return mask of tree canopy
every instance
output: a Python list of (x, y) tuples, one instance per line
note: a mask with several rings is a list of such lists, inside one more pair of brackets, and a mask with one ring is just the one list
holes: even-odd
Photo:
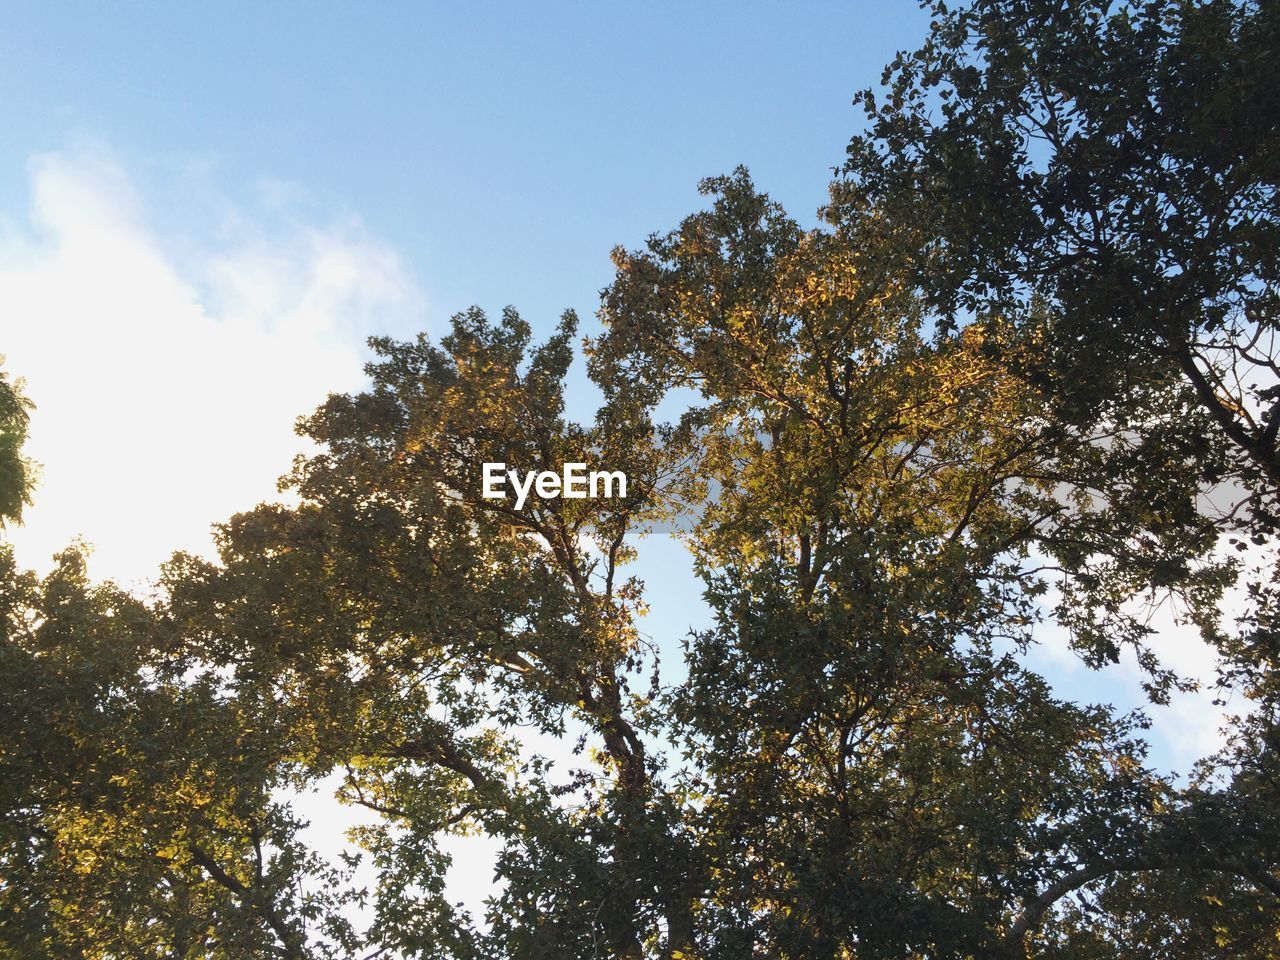
[[(216, 560), (175, 554), (148, 598), (90, 581), (74, 548), (40, 579), (0, 547), (0, 790), (0, 957), (136, 958), (367, 957), (883, 960), (902, 958), (1275, 957), (1280, 939), (1280, 739), (1273, 568), (1275, 397), (1242, 373), (1242, 363), (1274, 371), (1265, 351), (1274, 314), (1274, 107), (1264, 94), (1276, 60), (1274, 10), (1248, 3), (1102, 5), (979, 0), (955, 12), (939, 2), (927, 46), (890, 67), (887, 100), (863, 98), (871, 114), (817, 228), (803, 228), (740, 171), (704, 182), (707, 206), (637, 250), (617, 250), (596, 328), (583, 338), (572, 313), (541, 343), (518, 313), (461, 312), (440, 341), (375, 339), (366, 390), (331, 397), (298, 428), (317, 445), (283, 480), (291, 505), (265, 504), (218, 525)], [(1223, 750), (1177, 780), (1148, 761), (1145, 714), (1063, 699), (1023, 656), (1053, 626), (1094, 669), (1133, 654), (1155, 704), (1192, 682), (1169, 669), (1148, 613), (1169, 602), (1221, 653), (1221, 688), (1250, 700)], [(628, 565), (658, 529), (679, 529), (704, 589), (711, 623), (655, 644), (640, 629), (649, 593)], [(627, 472), (628, 495), (612, 499), (486, 499), (480, 465), (493, 460), (527, 472), (579, 462)], [(298, 794), (332, 788), (368, 815), (349, 860), (330, 864), (307, 847)], [(501, 844), (485, 916), (472, 916), (445, 895), (446, 836), (483, 834)], [(580, 355), (603, 400), (591, 419), (575, 417), (564, 399), (571, 366)]]

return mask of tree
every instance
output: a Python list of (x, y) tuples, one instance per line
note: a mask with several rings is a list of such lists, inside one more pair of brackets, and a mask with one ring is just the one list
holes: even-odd
[[(1264, 956), (1275, 935), (1275, 802), (1265, 790), (1180, 789), (1144, 767), (1143, 718), (1064, 702), (1018, 660), (1043, 616), (1047, 548), (1127, 562), (1063, 601), (1060, 617), (1078, 615), (1077, 601), (1160, 581), (1212, 601), (1222, 582), (1195, 510), (1169, 518), (1142, 508), (1144, 453), (1125, 473), (1121, 444), (1100, 458), (1008, 358), (1036, 359), (1039, 341), (995, 316), (938, 340), (883, 219), (804, 231), (740, 173), (706, 183), (712, 204), (640, 251), (620, 252), (587, 364), (605, 399), (592, 424), (571, 421), (563, 401), (577, 323), (570, 314), (542, 345), (514, 310), (492, 322), (476, 309), (459, 315), (442, 342), (378, 340), (366, 392), (332, 397), (300, 427), (319, 447), (285, 478), (296, 505), (265, 504), (219, 527), (217, 562), (176, 555), (149, 603), (86, 582), (74, 552), (44, 583), (10, 568), (0, 593), (6, 604), (8, 830), (0, 854), (4, 946), (15, 956), (270, 956), (804, 958), (1087, 956), (1129, 939), (1194, 944), (1207, 955)], [(686, 639), (684, 678), (664, 686), (637, 624), (645, 586), (625, 574), (637, 534), (674, 520), (686, 528), (715, 622)], [(338, 777), (341, 797), (372, 816), (356, 838), (374, 874), (366, 930), (353, 930), (343, 911), (363, 895), (303, 847), (288, 796)], [(532, 471), (580, 461), (628, 472), (623, 500), (487, 500), (480, 465), (489, 460)], [(500, 839), (499, 878), (481, 926), (445, 898), (442, 835), (480, 831)], [(675, 426), (654, 425), (653, 408), (696, 390)], [(1177, 383), (1152, 386), (1172, 419), (1188, 414)], [(1166, 462), (1170, 477), (1198, 474), (1203, 461), (1180, 451)], [(1272, 776), (1267, 757), (1236, 778)]]
[[(868, 128), (852, 140), (842, 178), (833, 188), (832, 218), (856, 229), (869, 218), (892, 222), (909, 283), (937, 313), (941, 337), (997, 316), (1043, 348), (1007, 363), (1045, 397), (1061, 427), (1104, 446), (1099, 462), (1112, 470), (1114, 437), (1126, 440), (1119, 462), (1133, 465), (1172, 447), (1200, 464), (1201, 475), (1171, 477), (1155, 460), (1145, 469), (1151, 512), (1187, 529), (1208, 524), (1242, 553), (1252, 545), (1262, 558), (1237, 565), (1246, 599), (1237, 628), (1214, 620), (1211, 602), (1191, 617), (1222, 654), (1220, 684), (1252, 699), (1252, 713), (1239, 722), (1230, 748), (1201, 768), (1198, 783), (1228, 781), (1230, 791), (1198, 795), (1194, 807), (1255, 811), (1230, 828), (1271, 850), (1275, 831), (1245, 826), (1276, 802), (1277, 699), (1274, 534), (1277, 485), (1277, 371), (1274, 342), (1277, 319), (1277, 110), (1274, 97), (1280, 21), (1274, 4), (1246, 2), (1051, 3), (1034, 0), (979, 0), (956, 7), (934, 2), (931, 35), (919, 50), (901, 55), (885, 70), (885, 94), (862, 93)], [(1145, 892), (1166, 910), (1136, 909), (1111, 887), (1099, 899), (1133, 917), (1136, 925), (1098, 940), (1107, 956), (1130, 937), (1155, 950), (1161, 935), (1201, 940), (1225, 950), (1233, 938), (1204, 918), (1186, 919), (1186, 896), (1161, 879), (1137, 879), (1127, 893)], [(1106, 608), (1122, 598), (1094, 576), (1112, 552), (1084, 555), (1046, 545), (1047, 552), (1072, 574), (1078, 602)], [(1168, 400), (1180, 393), (1199, 415), (1170, 417)], [(1167, 572), (1150, 565), (1135, 579), (1168, 584)], [(1096, 491), (1110, 501), (1126, 488), (1113, 478)], [(1252, 910), (1243, 908), (1227, 923), (1244, 930)], [(1273, 873), (1259, 881), (1274, 896)]]
[[(53, 571), (43, 578), (18, 569), (11, 546), (0, 546), (0, 806), (0, 958), (204, 957), (209, 958), (350, 956), (355, 942), (342, 910), (354, 893), (340, 888), (341, 873), (321, 861), (297, 839), (301, 824), (276, 794), (298, 784), (277, 726), (232, 698), (214, 670), (200, 676), (160, 603), (146, 603), (109, 584), (89, 583), (83, 549), (74, 546), (56, 557)], [(15, 388), (0, 379), (0, 402), (6, 403), (2, 455), (5, 518), (14, 519), (28, 498), (30, 472), (22, 453), (27, 405)]]
[(45, 580), (17, 570), (7, 546), (0, 555), (0, 658), (6, 682), (0, 694), (0, 804), (5, 814), (0, 832), (0, 957), (246, 957), (347, 956), (352, 941), (339, 909), (343, 896), (329, 888), (339, 877), (298, 842), (296, 817), (271, 792), (291, 783), (271, 729), (227, 699), (212, 678), (190, 679), (165, 650), (169, 626), (151, 608), (111, 586), (87, 583), (82, 553), (69, 549)]
[[(223, 529), (221, 566), (181, 559), (166, 584), (184, 634), (211, 671), (231, 667), (227, 682), (240, 702), (257, 704), (289, 732), (291, 756), (314, 778), (341, 771), (344, 797), (386, 818), (363, 838), (382, 874), (374, 900), (373, 942), (407, 955), (640, 956), (647, 942), (666, 957), (678, 949), (690, 910), (677, 805), (661, 778), (665, 760), (651, 751), (656, 721), (643, 669), (648, 657), (633, 622), (641, 588), (619, 574), (631, 550), (625, 534), (662, 513), (665, 494), (658, 486), (668, 458), (651, 427), (627, 404), (605, 409), (593, 428), (566, 422), (562, 392), (576, 320), (570, 314), (550, 342), (531, 347), (529, 326), (511, 310), (495, 325), (477, 310), (459, 315), (444, 343), (377, 341), (369, 393), (332, 399), (303, 426), (324, 452), (300, 463), (289, 481), (303, 501), (298, 509), (263, 507)], [(481, 496), (483, 462), (501, 462), (522, 470), (558, 469), (563, 462), (605, 463), (628, 474), (630, 495), (624, 500), (539, 500), (523, 509)], [(439, 834), (483, 830), (506, 841), (500, 869), (508, 884), (492, 906), (490, 932), (483, 936), (443, 898)], [(524, 751), (519, 731), (532, 729), (547, 737), (592, 742), (591, 760), (582, 773), (551, 777), (546, 759)]]
[(928, 3), (935, 17), (929, 40), (918, 52), (900, 55), (886, 70), (883, 101), (869, 91), (858, 97), (868, 113), (868, 130), (851, 141), (840, 201), (918, 223), (920, 283), (945, 310), (1021, 311), (1037, 297), (1051, 304), (1051, 348), (1041, 375), (1063, 396), (1064, 408), (1080, 416), (1159, 368), (1180, 374), (1255, 478), (1273, 487), (1279, 480), (1280, 391), (1274, 347), (1280, 262), (1276, 188), (1280, 177), (1280, 110), (1272, 93), (1280, 76), (1280, 19), (1274, 4), (1245, 0), (1051, 3), (1046, 0), (978, 0), (953, 10), (945, 3)]
[(30, 403), (21, 393), (21, 382), (11, 383), (4, 372), (0, 370), (0, 524), (10, 521), (20, 522), (23, 507), (29, 504), (33, 480), (31, 463), (21, 455), (27, 437)]
[[(1280, 255), (1277, 197), (1280, 115), (1273, 95), (1280, 58), (1280, 21), (1275, 4), (1233, 0), (1118, 3), (979, 0), (956, 8), (933, 2), (933, 28), (923, 48), (898, 57), (885, 72), (886, 96), (862, 93), (869, 127), (852, 140), (843, 177), (834, 190), (833, 218), (858, 221), (870, 212), (904, 226), (903, 254), (913, 265), (911, 282), (952, 328), (974, 316), (999, 315), (1044, 342), (1037, 360), (1021, 365), (1026, 379), (1054, 401), (1054, 416), (1085, 434), (1125, 434), (1140, 444), (1160, 433), (1202, 464), (1196, 507), (1239, 552), (1263, 547), (1241, 584), (1249, 596), (1238, 631), (1195, 618), (1223, 655), (1223, 680), (1251, 691), (1258, 723), (1277, 718), (1277, 635), (1274, 550), (1268, 547), (1276, 527), (1280, 370), (1275, 352)], [(1201, 413), (1172, 422), (1151, 400), (1169, 395), (1152, 384), (1177, 384)], [(1167, 514), (1166, 495), (1151, 488), (1151, 501)]]
[[(1079, 949), (1104, 923), (1058, 927), (1056, 905), (1081, 888), (1137, 886), (1119, 912), (1166, 916), (1159, 890), (1132, 878), (1175, 876), (1221, 890), (1225, 916), (1261, 918), (1233, 947), (1264, 957), (1275, 932), (1273, 855), (1265, 803), (1231, 811), (1220, 794), (1180, 793), (1145, 770), (1130, 721), (1060, 703), (1010, 653), (1033, 641), (1046, 572), (1069, 577), (1059, 616), (1070, 626), (1095, 628), (1084, 648), (1139, 628), (1118, 607), (1137, 590), (1174, 587), (1212, 607), (1224, 572), (1207, 559), (1213, 528), (1185, 501), (1164, 493), (1153, 505), (1140, 479), (1156, 450), (1118, 434), (1104, 449), (1054, 415), (1054, 405), (1017, 373), (1041, 351), (1040, 340), (993, 316), (936, 340), (902, 259), (900, 233), (882, 216), (843, 221), (835, 234), (802, 231), (740, 174), (706, 183), (715, 203), (639, 253), (618, 252), (618, 279), (605, 295), (606, 336), (594, 347), (598, 378), (631, 395), (694, 387), (707, 401), (686, 416), (703, 452), (694, 469), (720, 486), (694, 538), (718, 624), (689, 643), (690, 684), (679, 692), (676, 712), (705, 768), (718, 889), (708, 955), (845, 956), (1018, 956), (1031, 935), (1050, 951)], [(1203, 462), (1176, 444), (1157, 461), (1186, 497)], [(1171, 423), (1195, 414), (1176, 383), (1150, 388)], [(1046, 563), (1044, 554), (1121, 558), (1123, 566)], [(1176, 920), (1214, 936), (1204, 908)], [(1112, 608), (1102, 623), (1080, 604)]]
[[(1254, 576), (1243, 630), (1223, 626), (1220, 600), (1239, 570), (1215, 552), (1223, 533), (1265, 538), (1272, 525), (1270, 388), (1245, 386), (1227, 403), (1228, 358), (1260, 366), (1274, 298), (1270, 105), (1261, 100), (1274, 14), (1260, 5), (1162, 3), (1123, 7), (982, 0), (953, 14), (939, 2), (929, 44), (890, 68), (891, 93), (853, 149), (823, 226), (804, 230), (740, 172), (704, 183), (710, 205), (636, 251), (618, 250), (597, 334), (582, 345), (603, 404), (589, 423), (572, 419), (563, 399), (578, 330), (571, 313), (542, 344), (516, 311), (460, 313), (441, 342), (376, 339), (367, 390), (332, 397), (299, 427), (316, 446), (283, 481), (292, 504), (264, 504), (218, 526), (216, 561), (177, 554), (146, 601), (88, 582), (75, 550), (42, 582), (0, 555), (4, 825), (0, 835), (0, 950), (12, 956), (593, 958), (874, 960), (1045, 957), (1274, 957), (1280, 922), (1274, 582)], [(1141, 606), (1170, 596), (1224, 653), (1224, 679), (1261, 705), (1184, 785), (1147, 768), (1143, 715), (1063, 701), (1021, 658), (1053, 619), (1094, 667), (1135, 650), (1157, 702), (1182, 681), (1161, 664)], [(647, 591), (627, 570), (639, 537), (667, 523), (683, 529), (714, 620), (684, 639), (682, 671), (666, 684), (638, 622)], [(371, 816), (355, 838), (375, 878), (368, 892), (306, 851), (289, 794), (336, 781), (340, 797)], [(575, 461), (627, 472), (626, 498), (493, 500), (483, 494), (483, 462), (531, 472)], [(502, 843), (483, 924), (445, 897), (443, 836), (480, 832)], [(1223, 89), (1254, 99), (1257, 112), (1221, 144), (1196, 140)], [(1251, 496), (1250, 511), (1210, 509), (1205, 496), (1226, 485)], [(364, 904), (369, 927), (354, 930), (345, 910)], [(675, 424), (658, 424), (656, 410), (684, 403)]]

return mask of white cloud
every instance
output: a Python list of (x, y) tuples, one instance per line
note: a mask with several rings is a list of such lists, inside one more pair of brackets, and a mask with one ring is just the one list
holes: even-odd
[[(27, 394), (35, 403), (28, 454), (41, 465), (39, 486), (23, 527), (7, 531), (23, 563), (38, 568), (76, 536), (94, 545), (93, 573), (130, 583), (149, 578), (174, 549), (208, 550), (210, 524), (275, 495), (275, 481), (303, 446), (292, 425), (330, 392), (357, 389), (363, 381), (364, 336), (421, 319), (422, 301), (396, 253), (350, 220), (327, 226), (294, 223), (269, 229), (232, 205), (213, 247), (166, 236), (150, 224), (148, 202), (119, 163), (102, 148), (80, 148), (34, 157), (29, 164), (30, 210), (25, 222), (11, 216), (0, 222), (0, 348), (10, 375), (25, 378)], [(277, 185), (277, 201), (289, 194)]]
[[(1224, 732), (1234, 718), (1249, 713), (1254, 707), (1242, 694), (1218, 689), (1218, 653), (1179, 612), (1179, 608), (1167, 599), (1147, 614), (1146, 622), (1153, 632), (1146, 641), (1158, 658), (1161, 666), (1172, 670), (1181, 678), (1199, 683), (1199, 690), (1171, 693), (1168, 705), (1151, 704), (1141, 684), (1149, 679), (1130, 648), (1123, 648), (1119, 663), (1095, 670), (1087, 667), (1071, 645), (1068, 632), (1049, 620), (1036, 631), (1036, 642), (1027, 655), (1026, 664), (1049, 680), (1060, 697), (1084, 703), (1110, 703), (1119, 713), (1141, 708), (1153, 722), (1143, 736), (1153, 749), (1149, 759), (1159, 770), (1188, 775), (1196, 761), (1219, 751), (1228, 741)], [(1230, 626), (1246, 604), (1243, 588), (1228, 589), (1220, 604), (1224, 624)], [(1053, 609), (1062, 597), (1052, 588), (1043, 600), (1045, 610)]]

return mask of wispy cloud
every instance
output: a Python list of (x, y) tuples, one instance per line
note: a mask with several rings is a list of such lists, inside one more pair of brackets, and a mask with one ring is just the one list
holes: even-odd
[(395, 251), (350, 218), (318, 224), (280, 216), (292, 193), (276, 182), (269, 208), (242, 209), (225, 200), (223, 223), (207, 237), (169, 237), (153, 223), (176, 216), (160, 217), (135, 179), (105, 148), (80, 146), (30, 159), (28, 211), (5, 211), (0, 224), (0, 351), (35, 403), (28, 454), (41, 464), (40, 484), (24, 527), (9, 532), (22, 561), (38, 568), (75, 536), (94, 544), (93, 573), (130, 582), (150, 577), (173, 549), (208, 550), (210, 524), (275, 495), (275, 481), (302, 447), (292, 424), (332, 391), (351, 390), (361, 385), (365, 335), (422, 320), (423, 300)]
[[(1216, 752), (1226, 744), (1225, 730), (1233, 717), (1251, 712), (1252, 704), (1239, 694), (1217, 689), (1218, 655), (1201, 636), (1197, 628), (1178, 615), (1176, 606), (1168, 600), (1146, 615), (1145, 621), (1154, 633), (1146, 640), (1163, 667), (1171, 669), (1181, 678), (1199, 683), (1199, 690), (1171, 693), (1168, 705), (1151, 704), (1141, 685), (1149, 678), (1131, 649), (1125, 647), (1117, 664), (1095, 670), (1087, 667), (1072, 646), (1067, 631), (1048, 621), (1036, 632), (1037, 643), (1027, 653), (1026, 664), (1050, 680), (1059, 696), (1082, 703), (1109, 703), (1121, 712), (1141, 708), (1154, 723), (1143, 735), (1152, 748), (1150, 760), (1159, 769), (1187, 775), (1198, 760)], [(1224, 622), (1230, 624), (1246, 604), (1243, 589), (1230, 589), (1221, 604)], [(1053, 608), (1062, 597), (1052, 588), (1044, 600), (1045, 610)]]

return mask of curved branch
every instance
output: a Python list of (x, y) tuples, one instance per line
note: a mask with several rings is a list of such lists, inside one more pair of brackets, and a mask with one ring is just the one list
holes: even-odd
[[(1029, 932), (1038, 925), (1051, 906), (1065, 896), (1104, 876), (1125, 872), (1144, 872), (1178, 868), (1178, 864), (1149, 861), (1126, 864), (1096, 864), (1082, 867), (1053, 881), (1032, 901), (1026, 906), (1010, 928), (1003, 941), (1004, 950), (1012, 956)], [(1238, 876), (1251, 882), (1259, 889), (1272, 894), (1280, 901), (1280, 881), (1260, 865), (1226, 860), (1202, 863), (1202, 867), (1209, 870)]]
[(1081, 868), (1050, 883), (1038, 897), (1027, 905), (1011, 927), (1005, 938), (1005, 946), (1011, 950), (1022, 942), (1027, 933), (1040, 922), (1047, 910), (1057, 901), (1068, 894), (1109, 873), (1117, 872), (1117, 868), (1096, 865)]
[(305, 956), (305, 950), (296, 930), (291, 927), (270, 901), (260, 896), (259, 892), (241, 882), (231, 875), (206, 851), (193, 843), (187, 847), (194, 862), (204, 870), (210, 878), (233, 894), (245, 910), (258, 913), (280, 940), (282, 945), (281, 954), (293, 960), (302, 960)]
[(1274, 447), (1268, 445), (1266, 436), (1255, 437), (1219, 398), (1188, 348), (1181, 346), (1173, 349), (1172, 353), (1194, 389), (1201, 404), (1211, 415), (1225, 435), (1262, 470), (1273, 484), (1280, 484), (1280, 467)]

